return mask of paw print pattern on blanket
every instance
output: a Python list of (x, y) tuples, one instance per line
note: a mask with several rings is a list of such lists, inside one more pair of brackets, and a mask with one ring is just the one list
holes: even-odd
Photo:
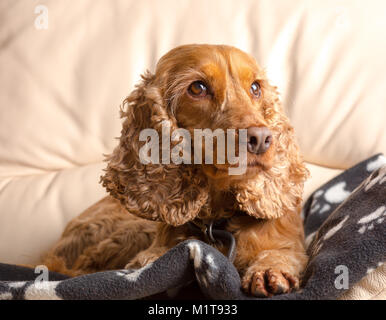
[(382, 154), (375, 156), (373, 160), (368, 162), (366, 166), (366, 170), (369, 172), (372, 172), (386, 165), (386, 157)]
[(386, 165), (385, 165), (378, 170), (375, 175), (372, 175), (366, 180), (365, 185), (365, 190), (366, 192), (372, 188), (374, 186), (379, 183), (380, 184), (382, 184), (386, 182)]
[[(304, 210), (309, 210), (309, 215), (313, 215), (313, 220), (320, 221), (324, 221), (326, 217), (330, 215), (330, 213), (350, 195), (352, 190), (345, 181), (339, 181), (329, 185), (324, 188), (320, 189), (312, 195), (312, 199), (309, 208), (307, 208), (307, 203)], [(311, 230), (306, 228), (306, 243), (307, 245), (311, 243), (318, 227), (315, 225)]]
[(386, 208), (385, 206), (381, 206), (376, 210), (368, 215), (362, 218), (358, 221), (358, 224), (363, 225), (359, 228), (358, 232), (361, 234), (365, 233), (366, 231), (374, 229), (374, 224), (381, 224), (384, 220), (386, 216)]
[(190, 252), (190, 257), (193, 261), (194, 266), (197, 280), (201, 286), (203, 286), (206, 288), (210, 288), (211, 282), (216, 281), (219, 274), (219, 268), (215, 261), (215, 259), (212, 253), (204, 253), (200, 245), (200, 242), (196, 241), (191, 241), (188, 245)]
[(11, 282), (7, 283), (5, 289), (3, 293), (0, 293), (0, 300), (4, 300), (17, 299), (23, 298), (25, 300), (47, 300), (45, 299), (54, 300), (63, 300), (56, 294), (56, 288), (60, 281), (42, 281), (34, 282), (20, 281), (18, 282)]
[(315, 233), (312, 234), (313, 238), (312, 240), (315, 239), (319, 239), (314, 243), (310, 244), (310, 248), (309, 253), (313, 256), (317, 255), (322, 248), (325, 241), (331, 238), (342, 229), (349, 217), (349, 215), (346, 215), (339, 221), (334, 225), (333, 226), (329, 226), (327, 230), (323, 236), (322, 237)]
[[(305, 219), (305, 232), (308, 245), (313, 240), (312, 234), (316, 232), (320, 226), (335, 209), (346, 200), (355, 189), (373, 172), (383, 167), (386, 163), (386, 158), (383, 154), (378, 154), (366, 160), (347, 170), (321, 187), (313, 193), (304, 205), (302, 213)], [(371, 182), (372, 184), (377, 182)]]
[(347, 185), (346, 182), (342, 181), (337, 183), (326, 190), (319, 190), (314, 196), (311, 206), (310, 214), (316, 214), (314, 213), (322, 214), (329, 211), (331, 209), (331, 205), (335, 204), (339, 204), (343, 202), (352, 192), (346, 189)]
[[(358, 231), (361, 234), (365, 233), (365, 232), (373, 229), (376, 224), (381, 224), (385, 220), (386, 214), (386, 206), (384, 205), (379, 207), (375, 210), (369, 214), (361, 218), (357, 223), (361, 226)], [(369, 192), (372, 188), (379, 184), (380, 185), (386, 182), (386, 164), (378, 170), (365, 180), (363, 184), (365, 192)], [(382, 161), (374, 161), (370, 167), (374, 167), (374, 163), (378, 164)], [(386, 200), (386, 194), (385, 196), (385, 202)]]

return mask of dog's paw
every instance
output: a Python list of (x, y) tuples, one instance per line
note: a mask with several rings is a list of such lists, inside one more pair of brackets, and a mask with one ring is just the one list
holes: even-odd
[(157, 253), (155, 253), (144, 251), (145, 252), (140, 252), (136, 257), (125, 266), (125, 269), (138, 269), (143, 267), (153, 262), (159, 258), (161, 256)]
[(251, 295), (258, 297), (270, 297), (274, 295), (279, 294), (288, 293), (299, 288), (299, 279), (296, 277), (286, 272), (274, 269), (260, 270), (253, 268), (246, 272), (242, 280), (242, 287), (245, 292)]

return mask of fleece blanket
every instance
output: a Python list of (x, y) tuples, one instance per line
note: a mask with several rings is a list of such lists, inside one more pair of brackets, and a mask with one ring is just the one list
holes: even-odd
[[(347, 170), (315, 191), (306, 202), (303, 209), (304, 225), (307, 238), (309, 259), (300, 290), (292, 293), (279, 295), (269, 298), (278, 300), (289, 299), (335, 299), (373, 270), (386, 261), (386, 158), (382, 155), (377, 155)], [(44, 267), (34, 270), (27, 268), (4, 264), (0, 264), (0, 299), (132, 299), (170, 297), (183, 297), (195, 285), (204, 297), (212, 299), (259, 299), (245, 295), (240, 289), (240, 278), (238, 272), (228, 258), (206, 243), (196, 240), (191, 240), (180, 243), (154, 262), (138, 270), (115, 270), (91, 274), (73, 278), (54, 273), (44, 273)]]

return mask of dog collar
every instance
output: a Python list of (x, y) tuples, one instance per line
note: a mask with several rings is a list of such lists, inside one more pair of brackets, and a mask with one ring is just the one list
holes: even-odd
[(234, 237), (232, 233), (223, 229), (227, 223), (227, 219), (224, 218), (216, 220), (211, 220), (207, 223), (205, 223), (200, 219), (196, 219), (188, 223), (188, 227), (194, 232), (203, 233), (205, 238), (206, 242), (212, 245), (216, 243), (222, 243), (223, 240), (227, 241), (229, 247), (227, 255), (228, 259), (233, 263), (236, 255), (236, 242)]

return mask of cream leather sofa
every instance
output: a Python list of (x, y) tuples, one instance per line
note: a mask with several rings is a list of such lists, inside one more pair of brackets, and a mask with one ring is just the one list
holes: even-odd
[[(111, 152), (120, 133), (119, 106), (146, 68), (153, 70), (159, 57), (175, 46), (187, 43), (213, 43), (234, 45), (252, 54), (266, 70), (273, 83), (279, 86), (284, 104), (298, 135), (299, 142), (312, 175), (306, 186), (305, 197), (324, 182), (352, 165), (378, 152), (386, 152), (385, 122), (386, 118), (386, 19), (386, 2), (373, 0), (365, 5), (356, 0), (241, 0), (237, 1), (175, 0), (152, 1), (120, 0), (93, 0), (73, 1), (57, 0), (25, 1), (1, 0), (0, 5), (0, 263), (36, 263), (41, 253), (50, 247), (59, 236), (68, 221), (106, 194), (98, 182), (104, 166), (103, 155)], [(343, 298), (385, 298), (386, 269), (383, 265), (346, 294)]]

